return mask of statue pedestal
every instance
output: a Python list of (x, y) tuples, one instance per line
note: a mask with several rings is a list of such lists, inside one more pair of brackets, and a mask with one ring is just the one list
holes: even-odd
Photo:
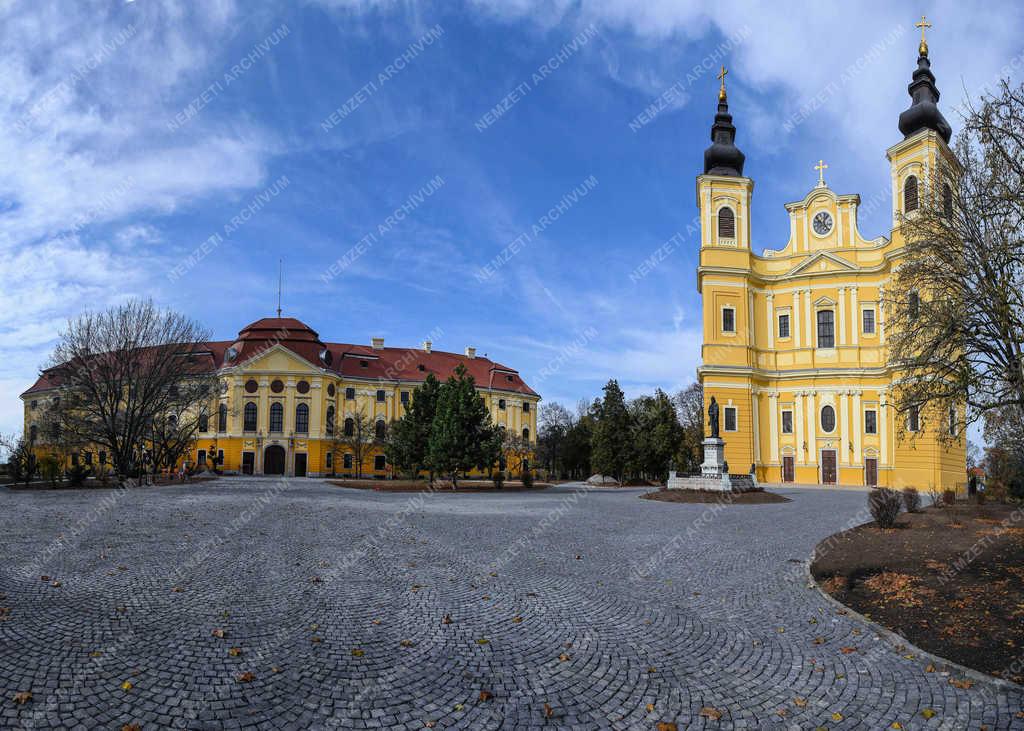
[(701, 466), (701, 472), (704, 477), (720, 477), (725, 473), (724, 446), (724, 440), (716, 437), (709, 437), (704, 439), (703, 443), (704, 451), (704, 460)]

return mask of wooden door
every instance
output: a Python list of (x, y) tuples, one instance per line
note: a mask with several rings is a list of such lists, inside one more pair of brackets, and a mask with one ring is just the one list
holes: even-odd
[(264, 455), (263, 473), (267, 475), (285, 475), (285, 451), (282, 446), (273, 445), (266, 448)]
[(877, 459), (873, 458), (865, 458), (865, 485), (875, 487), (878, 483), (878, 476)]
[(295, 477), (305, 477), (307, 474), (307, 454), (303, 453), (297, 453), (295, 456)]
[(242, 473), (248, 475), (252, 475), (254, 471), (254, 460), (255, 454), (252, 452), (243, 452), (242, 457)]
[(794, 461), (794, 457), (790, 456), (783, 456), (782, 461), (783, 459), (783, 482), (794, 482), (795, 478)]
[(821, 455), (821, 478), (823, 484), (835, 484), (837, 480), (836, 463), (836, 450), (822, 450)]

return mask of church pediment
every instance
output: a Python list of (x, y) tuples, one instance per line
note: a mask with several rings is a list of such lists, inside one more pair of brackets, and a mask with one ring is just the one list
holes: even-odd
[(820, 251), (808, 257), (802, 262), (788, 272), (786, 276), (800, 274), (827, 273), (836, 272), (853, 272), (858, 270), (857, 266), (844, 258), (827, 251)]
[(266, 350), (258, 353), (250, 358), (239, 363), (238, 367), (246, 371), (261, 372), (294, 372), (298, 371), (319, 372), (320, 368), (315, 365), (288, 348), (279, 343)]

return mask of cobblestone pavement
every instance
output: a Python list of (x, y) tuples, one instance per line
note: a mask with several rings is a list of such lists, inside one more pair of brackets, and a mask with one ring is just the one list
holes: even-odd
[[(670, 505), (638, 499), (639, 489), (587, 491), (569, 486), (532, 494), (385, 494), (336, 488), (321, 481), (228, 478), (212, 483), (125, 491), (0, 492), (0, 726), (7, 728), (186, 728), (603, 728), (654, 728), (658, 722), (676, 722), (680, 728), (885, 729), (1019, 728), (1024, 695), (979, 682), (961, 689), (914, 651), (888, 642), (808, 588), (804, 561), (821, 538), (845, 527), (866, 502), (864, 493), (790, 490), (791, 503), (749, 506)], [(12, 700), (21, 691), (33, 694), (23, 705)]]

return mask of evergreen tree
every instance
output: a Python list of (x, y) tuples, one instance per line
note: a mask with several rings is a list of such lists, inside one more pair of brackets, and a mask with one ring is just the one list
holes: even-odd
[(672, 400), (658, 388), (654, 396), (646, 396), (638, 399), (639, 405), (633, 426), (635, 434), (634, 441), (634, 455), (635, 471), (638, 476), (661, 481), (667, 478), (668, 465), (678, 451), (682, 440), (683, 432)]
[(457, 484), (457, 473), (476, 467), (483, 469), (492, 466), (500, 451), (500, 436), (491, 422), (490, 415), (483, 399), (476, 391), (474, 379), (467, 372), (464, 366), (460, 364), (453, 375), (439, 389), (437, 404), (428, 442), (428, 462), (437, 471), (451, 476), (453, 487)]
[(632, 439), (631, 420), (626, 405), (624, 395), (616, 380), (612, 378), (604, 388), (604, 397), (601, 403), (593, 433), (591, 463), (597, 473), (621, 480), (632, 457), (631, 443)]
[(410, 404), (404, 416), (393, 424), (389, 432), (388, 454), (391, 461), (398, 469), (407, 472), (414, 478), (425, 468), (430, 470), (430, 479), (432, 483), (434, 472), (428, 458), (428, 447), (441, 384), (433, 374), (428, 374), (423, 384), (413, 390)]

